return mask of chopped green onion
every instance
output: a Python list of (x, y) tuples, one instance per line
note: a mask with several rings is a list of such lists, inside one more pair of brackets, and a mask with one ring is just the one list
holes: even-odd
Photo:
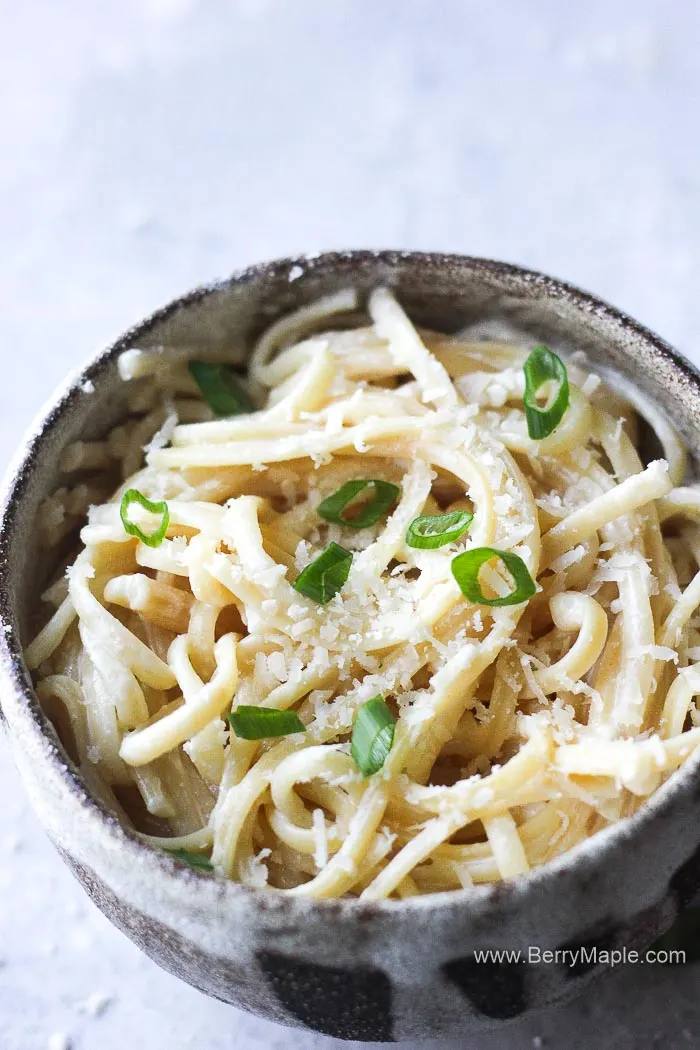
[(189, 361), (189, 370), (198, 385), (203, 396), (217, 417), (227, 417), (253, 412), (254, 406), (249, 396), (227, 365), (209, 362)]
[[(569, 404), (570, 397), (567, 370), (561, 359), (546, 346), (542, 345), (532, 350), (524, 365), (525, 383), (524, 404), (529, 437), (533, 439), (540, 440), (549, 436), (560, 423)], [(558, 383), (558, 391), (548, 407), (539, 407), (536, 396), (542, 385), (552, 379)]]
[[(125, 531), (130, 535), (135, 536), (149, 547), (158, 547), (164, 539), (169, 523), (169, 511), (166, 501), (149, 501), (138, 489), (130, 488), (125, 492), (120, 505), (120, 515)], [(137, 503), (147, 511), (162, 516), (160, 525), (155, 531), (149, 534), (145, 533), (134, 523), (129, 519), (128, 512), (130, 507), (133, 503)]]
[(473, 515), (465, 511), (456, 511), (438, 515), (426, 515), (415, 518), (409, 526), (406, 538), (408, 546), (420, 549), (433, 549), (438, 548), (456, 540), (466, 532), (473, 519)]
[[(318, 514), (327, 521), (337, 524), (350, 526), (359, 529), (373, 525), (382, 518), (396, 501), (400, 491), (397, 486), (382, 480), (370, 479), (359, 479), (345, 483), (332, 495), (321, 502), (317, 508)], [(357, 515), (352, 518), (343, 517), (342, 512), (353, 499), (369, 485), (374, 487), (375, 495), (371, 501), (362, 505)]]
[[(489, 547), (471, 548), (456, 556), (451, 563), (451, 571), (463, 594), (472, 602), (483, 605), (500, 607), (519, 604), (531, 598), (536, 592), (536, 585), (522, 559), (514, 553)], [(501, 560), (513, 578), (515, 589), (507, 596), (496, 598), (488, 598), (484, 596), (479, 580), (479, 572), (483, 564), (496, 557)]]
[(256, 740), (274, 737), (278, 737), (305, 731), (305, 726), (296, 712), (263, 707), (241, 705), (232, 713), (227, 716), (227, 720), (232, 727), (237, 737), (248, 740)]
[(209, 858), (204, 855), (181, 849), (167, 851), (170, 855), (193, 868), (201, 871), (210, 873), (214, 871), (213, 866)]
[(352, 562), (352, 553), (335, 542), (331, 542), (324, 552), (306, 567), (300, 574), (293, 585), (298, 592), (324, 605), (328, 603), (341, 589), (347, 580)]
[(384, 699), (380, 694), (367, 701), (358, 711), (354, 723), (351, 744), (351, 755), (363, 776), (369, 777), (381, 769), (392, 748), (395, 729), (395, 720)]

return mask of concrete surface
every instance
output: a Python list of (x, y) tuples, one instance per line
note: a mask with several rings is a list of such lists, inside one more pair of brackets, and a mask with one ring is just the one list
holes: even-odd
[[(334, 247), (404, 247), (458, 250), (530, 264), (594, 290), (655, 328), (699, 363), (700, 141), (698, 127), (700, 6), (688, 0), (590, 0), (585, 6), (547, 0), (168, 0), (0, 0), (0, 362), (0, 455), (7, 460), (22, 430), (65, 372), (140, 316), (196, 283), (269, 256)], [(155, 968), (95, 911), (42, 836), (0, 741), (0, 1049), (5, 1050), (186, 1050), (327, 1050), (340, 1045), (257, 1021), (200, 995)], [(700, 969), (641, 967), (618, 972), (576, 1004), (470, 1044), (473, 1050), (683, 1047), (700, 1045)]]

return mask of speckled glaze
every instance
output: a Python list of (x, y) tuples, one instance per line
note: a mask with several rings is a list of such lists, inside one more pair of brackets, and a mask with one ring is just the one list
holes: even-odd
[[(327, 292), (352, 284), (363, 292), (383, 282), (393, 287), (414, 319), (447, 332), (479, 318), (504, 318), (538, 339), (588, 351), (592, 359), (625, 373), (664, 407), (694, 449), (700, 437), (700, 375), (655, 335), (592, 296), (543, 275), (488, 260), (439, 254), (352, 252), (278, 261), (252, 268), (213, 286), (197, 290), (162, 309), (96, 357), (57, 394), (22, 446), (4, 484), (0, 530), (0, 703), (13, 754), (36, 811), (57, 848), (101, 910), (140, 947), (166, 969), (213, 996), (278, 1021), (348, 1039), (390, 1041), (412, 1037), (456, 1036), (504, 1022), (575, 992), (601, 968), (593, 963), (540, 965), (526, 961), (528, 945), (549, 949), (586, 946), (642, 948), (665, 929), (700, 885), (700, 756), (671, 778), (635, 817), (604, 831), (545, 868), (507, 883), (397, 902), (311, 901), (246, 888), (193, 871), (141, 842), (89, 795), (39, 706), (21, 656), (45, 567), (34, 524), (42, 499), (58, 486), (61, 449), (79, 436), (97, 436), (125, 414), (125, 392), (114, 363), (120, 351), (163, 344), (174, 356), (189, 357), (193, 349), (226, 352), (232, 361), (244, 362), (255, 337), (276, 317)], [(521, 962), (476, 963), (473, 951), (487, 948), (524, 950)]]

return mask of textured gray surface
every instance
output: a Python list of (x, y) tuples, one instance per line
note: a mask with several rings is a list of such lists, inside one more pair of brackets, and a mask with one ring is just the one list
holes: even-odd
[[(123, 0), (119, 5), (83, 0), (29, 0), (22, 6), (0, 1), (0, 138), (3, 160), (0, 170), (0, 353), (2, 360), (0, 452), (6, 461), (33, 413), (68, 369), (139, 316), (187, 287), (264, 257), (338, 246), (392, 246), (468, 251), (530, 264), (588, 287), (626, 309), (699, 361), (700, 305), (695, 279), (700, 255), (700, 144), (696, 132), (700, 74), (696, 58), (700, 8), (696, 3), (613, 0), (574, 6), (555, 0), (492, 0), (491, 4), (421, 0)], [(4, 1050), (120, 1050), (131, 1043), (155, 1050), (328, 1049), (336, 1044), (252, 1020), (181, 985), (148, 962), (91, 907), (39, 831), (0, 741), (0, 1047)], [(478, 1050), (681, 1047), (700, 1045), (699, 972), (640, 966), (601, 982), (584, 1000), (495, 1038), (478, 1037)]]

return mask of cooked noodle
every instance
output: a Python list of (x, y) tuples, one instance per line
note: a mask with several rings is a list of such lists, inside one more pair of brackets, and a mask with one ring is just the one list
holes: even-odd
[[(388, 290), (370, 295), (364, 327), (339, 327), (359, 318), (357, 296), (349, 290), (326, 298), (273, 325), (254, 348), (247, 383), (261, 410), (215, 420), (188, 370), (157, 351), (128, 351), (119, 364), (125, 381), (134, 384), (133, 416), (99, 442), (77, 442), (64, 451), (63, 468), (78, 479), (47, 500), (41, 518), (46, 545), (57, 547), (92, 503), (76, 561), (44, 597), (56, 610), (25, 653), (41, 698), (91, 789), (152, 845), (199, 854), (222, 877), (308, 897), (399, 898), (509, 878), (544, 863), (637, 808), (700, 744), (700, 631), (700, 492), (682, 486), (686, 452), (669, 423), (625, 385), (613, 389), (587, 374), (577, 354), (566, 362), (571, 393), (561, 422), (542, 439), (530, 438), (524, 408), (524, 364), (532, 345), (417, 330)], [(451, 568), (458, 553), (484, 547), (514, 554), (538, 586), (535, 595), (514, 605), (493, 605), (467, 599)], [(396, 501), (377, 522), (361, 528), (320, 517), (318, 506), (348, 482), (369, 479), (395, 487)], [(363, 776), (350, 742), (359, 712), (376, 696), (395, 733), (377, 771)], [(325, 605), (294, 588), (295, 580), (331, 543), (352, 554), (347, 580)], [(151, 546), (124, 529), (119, 501), (132, 488), (151, 501), (166, 501), (169, 518), (163, 541)], [(295, 712), (304, 725), (288, 735), (245, 740), (225, 716), (251, 708)], [(474, 514), (467, 532), (433, 550), (409, 546), (406, 534), (417, 517)], [(667, 458), (644, 465), (635, 447), (637, 412), (654, 424)], [(484, 563), (479, 580), (483, 595), (507, 600), (514, 583), (498, 559)], [(130, 520), (151, 531), (159, 515), (134, 504)]]

